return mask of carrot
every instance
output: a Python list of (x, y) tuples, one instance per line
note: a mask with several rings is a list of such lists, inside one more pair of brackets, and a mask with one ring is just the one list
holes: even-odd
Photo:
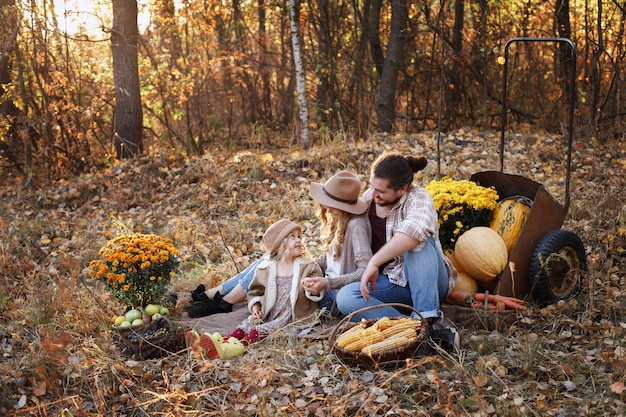
[(518, 299), (517, 298), (490, 294), (478, 293), (473, 297), (478, 301), (485, 302), (496, 304), (500, 302), (504, 304), (506, 307), (518, 310), (526, 311), (527, 307), (524, 305), (524, 300)]
[(456, 290), (452, 290), (448, 295), (445, 301), (449, 303), (449, 304), (453, 304), (463, 306), (467, 306), (471, 305), (474, 300), (472, 294)]
[(493, 310), (497, 310), (498, 309), (496, 304), (492, 304), (490, 303), (485, 306), (484, 304), (480, 303), (474, 303), (470, 306), (475, 309)]

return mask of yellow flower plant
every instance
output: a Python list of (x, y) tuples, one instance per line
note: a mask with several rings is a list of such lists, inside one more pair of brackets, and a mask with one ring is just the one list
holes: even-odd
[(454, 180), (450, 178), (444, 178), (440, 180), (433, 180), (424, 187), (432, 197), (439, 217), (439, 235), (441, 243), (444, 249), (453, 249), (457, 238), (465, 231), (476, 226), (489, 226), (497, 206), (498, 194), (494, 187), (483, 187), (472, 181), (466, 180)]
[(179, 263), (177, 256), (179, 252), (169, 238), (150, 234), (134, 234), (119, 236), (109, 241), (106, 246), (101, 248), (99, 254), (103, 259), (90, 261), (89, 270), (89, 275), (104, 282), (106, 289), (112, 293), (119, 302), (132, 307), (144, 306), (151, 303), (160, 303), (167, 291), (171, 280)]

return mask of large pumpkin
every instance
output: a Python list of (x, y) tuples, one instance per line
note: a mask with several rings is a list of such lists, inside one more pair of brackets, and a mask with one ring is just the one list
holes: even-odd
[(508, 260), (508, 252), (505, 244), (499, 234), (489, 227), (480, 226), (474, 227), (461, 234), (456, 243), (454, 251), (454, 255), (462, 270), (466, 272), (477, 281), (482, 282), (491, 282), (503, 271), (507, 264)]
[(454, 289), (455, 291), (459, 291), (468, 294), (475, 295), (478, 291), (478, 285), (477, 281), (473, 279), (470, 275), (465, 272), (459, 272), (457, 280)]
[(458, 263), (454, 255), (454, 250), (449, 248), (444, 251), (444, 255), (448, 258), (458, 272), (464, 272)]
[(532, 205), (532, 201), (526, 197), (520, 196), (515, 196), (503, 200), (498, 203), (494, 213), (494, 217), (489, 227), (497, 232), (503, 240), (507, 248), (507, 252), (510, 254), (517, 241), (522, 228)]

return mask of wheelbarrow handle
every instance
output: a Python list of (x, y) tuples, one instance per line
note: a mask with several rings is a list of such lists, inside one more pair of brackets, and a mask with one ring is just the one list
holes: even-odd
[(510, 39), (505, 45), (504, 52), (505, 59), (503, 73), (503, 89), (502, 106), (501, 133), (499, 153), (500, 153), (500, 172), (504, 172), (504, 148), (508, 106), (507, 99), (507, 86), (508, 64), (508, 51), (511, 44), (518, 42), (555, 42), (570, 46), (572, 57), (572, 68), (570, 72), (570, 97), (567, 152), (565, 190), (565, 200), (564, 207), (567, 212), (570, 202), (570, 186), (571, 164), (571, 158), (573, 139), (573, 121), (576, 91), (575, 87), (576, 73), (576, 63), (577, 51), (575, 46), (571, 40), (567, 38), (546, 38), (518, 37)]

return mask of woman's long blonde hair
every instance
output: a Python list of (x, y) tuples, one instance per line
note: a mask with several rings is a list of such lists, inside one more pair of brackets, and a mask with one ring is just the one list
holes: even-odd
[(340, 210), (337, 219), (330, 214), (325, 206), (319, 205), (317, 212), (317, 215), (322, 222), (322, 226), (321, 230), (322, 234), (321, 239), (325, 246), (324, 251), (334, 250), (334, 254), (333, 258), (336, 260), (340, 258), (342, 248), (345, 238), (345, 234), (349, 221), (356, 215)]

